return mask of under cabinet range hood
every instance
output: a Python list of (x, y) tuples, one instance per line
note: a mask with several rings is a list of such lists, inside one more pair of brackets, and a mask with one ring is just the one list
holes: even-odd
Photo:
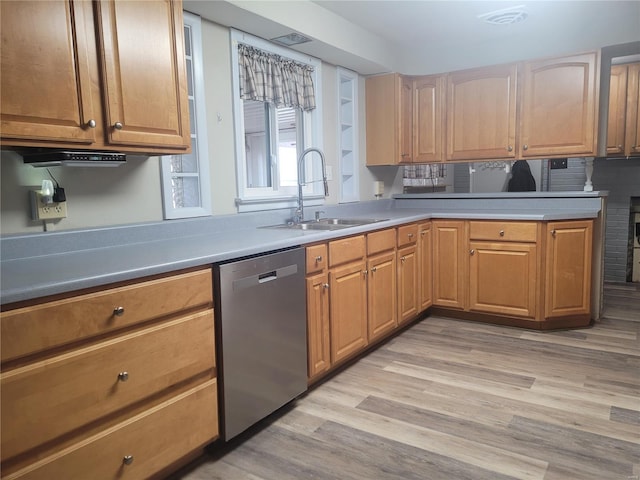
[(37, 167), (65, 166), (84, 167), (114, 167), (122, 165), (126, 163), (126, 155), (121, 153), (109, 152), (81, 151), (53, 150), (45, 150), (43, 151), (26, 151), (22, 153), (24, 163)]

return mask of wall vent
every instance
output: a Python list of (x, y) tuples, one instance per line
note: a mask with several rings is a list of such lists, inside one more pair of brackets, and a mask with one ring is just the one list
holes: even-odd
[(300, 34), (294, 32), (287, 35), (276, 37), (270, 40), (274, 42), (284, 46), (290, 46), (305, 43), (311, 41), (311, 39), (304, 36)]

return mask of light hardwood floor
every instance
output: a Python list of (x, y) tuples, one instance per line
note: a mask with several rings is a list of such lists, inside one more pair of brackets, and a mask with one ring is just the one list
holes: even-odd
[(636, 286), (612, 284), (606, 286), (604, 319), (592, 328), (567, 331), (541, 332), (435, 317), (426, 317), (256, 427), (239, 441), (220, 447), (174, 477), (183, 480), (392, 479), (464, 479), (627, 480), (640, 478), (640, 289)]

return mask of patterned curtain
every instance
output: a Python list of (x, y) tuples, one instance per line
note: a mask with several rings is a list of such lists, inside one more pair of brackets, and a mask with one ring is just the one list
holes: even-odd
[(273, 104), (277, 107), (287, 107), (300, 108), (306, 111), (316, 108), (314, 87), (312, 77), (313, 67), (303, 64), (239, 43), (238, 47), (240, 78), (240, 95), (241, 99), (259, 101)]

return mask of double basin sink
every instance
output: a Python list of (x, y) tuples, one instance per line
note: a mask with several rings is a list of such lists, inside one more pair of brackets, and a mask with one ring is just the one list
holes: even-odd
[(317, 220), (310, 220), (297, 223), (290, 223), (267, 226), (262, 228), (276, 228), (283, 229), (306, 230), (337, 230), (352, 227), (366, 225), (378, 222), (384, 221), (387, 219), (360, 219), (338, 218), (321, 218)]

